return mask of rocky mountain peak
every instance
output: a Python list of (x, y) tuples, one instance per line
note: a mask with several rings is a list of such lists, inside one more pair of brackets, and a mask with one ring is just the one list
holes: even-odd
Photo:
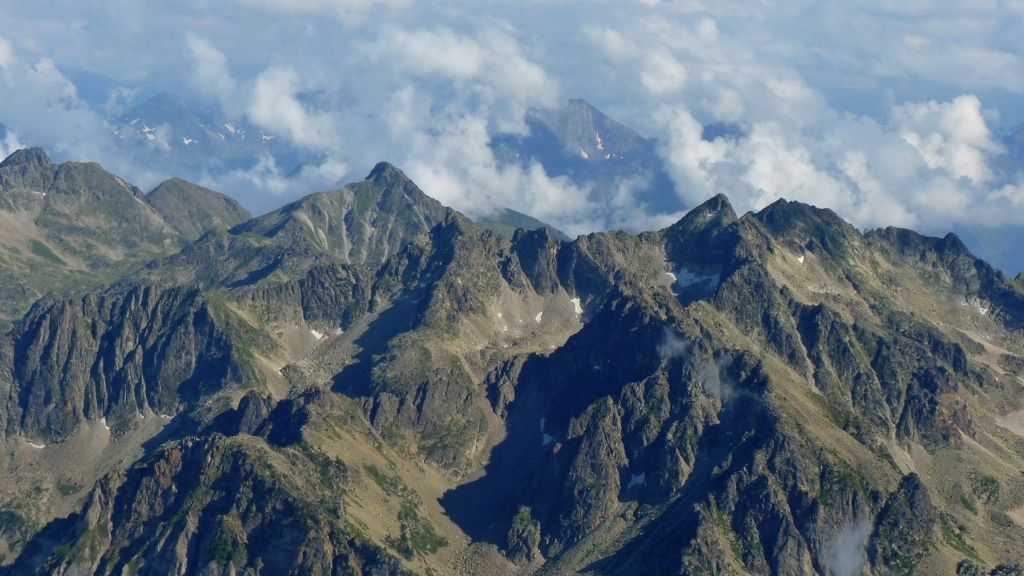
[(0, 168), (12, 166), (44, 166), (48, 167), (53, 165), (52, 161), (43, 149), (38, 147), (29, 148), (16, 150), (0, 163)]
[(789, 244), (791, 248), (829, 254), (834, 257), (845, 255), (853, 244), (859, 242), (860, 236), (856, 228), (843, 220), (832, 210), (819, 208), (803, 203), (780, 199), (757, 213), (754, 218), (766, 227), (776, 239)]
[(246, 221), (253, 216), (235, 200), (217, 192), (176, 177), (160, 184), (146, 195), (146, 201), (157, 210), (166, 222), (176, 231), (189, 240), (197, 239), (204, 233), (212, 229), (226, 229)]
[(397, 180), (406, 181), (410, 181), (408, 177), (398, 168), (389, 162), (383, 161), (376, 164), (367, 176), (366, 180), (383, 183), (392, 183)]

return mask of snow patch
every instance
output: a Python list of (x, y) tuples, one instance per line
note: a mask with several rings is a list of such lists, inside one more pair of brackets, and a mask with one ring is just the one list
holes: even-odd
[(573, 297), (571, 301), (573, 305), (575, 313), (578, 316), (583, 314), (583, 309), (581, 305), (581, 301), (579, 297)]
[(716, 289), (720, 282), (720, 274), (716, 273), (711, 275), (703, 275), (692, 272), (685, 267), (680, 267), (676, 275), (677, 276), (676, 283), (682, 288), (687, 288), (693, 286), (704, 285), (704, 288), (709, 291)]
[(671, 272), (665, 272), (665, 274), (669, 277), (672, 282), (672, 283), (676, 283), (678, 280), (677, 275)]
[(580, 154), (583, 159), (589, 159), (589, 155), (588, 154), (585, 150), (581, 148), (580, 150)]
[(182, 141), (185, 146), (190, 146), (191, 144), (196, 142), (196, 140), (191, 138), (189, 138), (182, 136)]
[(334, 335), (336, 336), (340, 336), (344, 334), (344, 332), (342, 328), (340, 327), (334, 329)]
[(42, 449), (46, 448), (46, 444), (38, 444), (30, 441), (26, 441), (28, 445), (36, 449)]
[(632, 474), (629, 482), (626, 489), (631, 489), (637, 486), (641, 486), (645, 484), (646, 480), (646, 473), (642, 473), (638, 474)]
[(314, 329), (310, 329), (310, 332), (313, 337), (318, 341), (323, 340), (327, 338), (327, 335), (318, 331)]
[(805, 255), (801, 254), (797, 259), (798, 262), (800, 263), (804, 263), (805, 261)]
[(500, 312), (497, 313), (497, 318), (500, 319), (504, 318), (503, 317), (503, 314)]
[(159, 414), (160, 418), (165, 419), (171, 419), (173, 418), (171, 415), (163, 414)]
[(595, 132), (596, 142), (596, 146), (597, 150), (605, 151), (604, 150), (604, 145), (603, 140), (599, 132)]
[(537, 323), (541, 323), (543, 314), (543, 310), (542, 312), (539, 312), (535, 317), (535, 322)]
[(47, 193), (43, 192), (35, 191), (31, 191), (32, 193), (37, 195), (41, 197), (45, 197)]
[(223, 126), (232, 134), (236, 134), (238, 133), (238, 129), (231, 123), (224, 123)]
[(547, 446), (554, 442), (554, 438), (545, 432), (545, 428), (546, 418), (541, 417), (540, 422), (540, 430), (542, 434), (542, 446)]
[(109, 426), (105, 417), (102, 417), (100, 420), (101, 425), (108, 431), (112, 430)]

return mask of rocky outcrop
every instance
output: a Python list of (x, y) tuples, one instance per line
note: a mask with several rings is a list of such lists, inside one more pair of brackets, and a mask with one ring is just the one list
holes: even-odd
[(233, 344), (218, 324), (209, 304), (194, 290), (179, 288), (166, 290), (153, 286), (125, 286), (102, 293), (53, 302), (40, 302), (17, 326), (11, 337), (5, 370), (10, 376), (10, 388), (3, 404), (7, 419), (6, 434), (57, 442), (74, 432), (84, 421), (105, 418), (114, 429), (141, 416), (173, 415), (183, 406), (240, 381), (244, 372), (233, 352)]
[[(97, 483), (81, 513), (53, 530), (62, 532), (38, 537), (6, 572), (12, 574), (195, 574), (206, 575), (267, 573), (282, 574), (368, 574), (383, 576), (404, 573), (396, 559), (383, 550), (346, 531), (340, 520), (344, 512), (340, 497), (345, 483), (345, 469), (339, 464), (319, 468), (270, 449), (260, 440), (246, 437), (228, 438), (215, 434), (204, 439), (191, 437), (167, 446), (126, 471), (113, 473)], [(49, 544), (49, 538), (59, 538), (68, 543), (56, 549)]]

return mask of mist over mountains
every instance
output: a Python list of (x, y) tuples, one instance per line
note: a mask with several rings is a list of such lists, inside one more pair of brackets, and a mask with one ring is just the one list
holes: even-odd
[[(740, 211), (759, 210), (782, 197), (829, 207), (862, 229), (897, 225), (940, 235), (952, 230), (1007, 272), (1016, 272), (1001, 243), (1019, 224), (1021, 170), (1012, 136), (1021, 120), (1017, 107), (1024, 68), (1014, 27), (1022, 15), (1013, 3), (954, 5), (872, 3), (869, 7), (729, 3), (627, 2), (579, 11), (561, 2), (533, 4), (525, 11), (507, 2), (436, 9), (429, 0), (407, 2), (330, 0), (291, 7), (241, 0), (218, 6), (151, 5), (117, 13), (117, 27), (109, 7), (62, 2), (62, 7), (79, 26), (76, 34), (56, 34), (46, 15), (29, 5), (17, 5), (2, 16), (8, 33), (0, 44), (5, 123), (16, 138), (4, 150), (41, 145), (59, 160), (94, 159), (147, 190), (175, 175), (234, 196), (256, 213), (365, 174), (382, 157), (398, 163), (432, 196), (477, 217), (507, 208), (536, 217), (571, 235), (618, 227), (635, 230), (665, 226), (679, 216), (678, 205), (691, 208), (717, 193), (728, 193)], [(601, 184), (564, 174), (553, 157), (513, 164), (498, 148), (508, 138), (528, 138), (572, 98), (585, 97), (611, 118), (650, 140), (675, 193), (652, 203), (641, 180)], [(131, 129), (132, 110), (163, 94), (187, 104), (180, 130), (158, 130), (163, 121)], [(195, 140), (197, 148), (175, 152), (211, 165), (176, 167), (153, 151)], [(127, 152), (115, 132), (148, 145)], [(222, 139), (240, 139), (226, 124), (246, 134), (245, 144)], [(215, 139), (228, 146), (210, 154)], [(275, 150), (261, 150), (264, 135)]]
[(1024, 576), (1024, 191), (1024, 3), (605, 0), (544, 1), (364, 0), (124, 2), (7, 3), (0, 12), (0, 575), (511, 575)]

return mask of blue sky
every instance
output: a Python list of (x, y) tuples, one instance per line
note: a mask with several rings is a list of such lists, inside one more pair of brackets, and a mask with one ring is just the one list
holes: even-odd
[[(1001, 143), (1002, 134), (1024, 119), (1023, 0), (942, 2), (920, 0), (859, 2), (558, 1), (262, 0), (149, 2), (60, 0), (45, 2), (5, 2), (0, 21), (0, 119), (11, 131), (0, 152), (22, 145), (42, 145), (59, 159), (96, 160), (146, 189), (167, 176), (159, 166), (133, 166), (113, 150), (104, 116), (139, 99), (168, 89), (289, 138), (297, 146), (328, 158), (320, 170), (290, 177), (271, 165), (206, 184), (229, 191), (251, 206), (268, 207), (335, 182), (360, 179), (378, 159), (392, 160), (437, 199), (472, 213), (504, 205), (527, 211), (577, 234), (597, 227), (587, 190), (546, 174), (540, 166), (502, 167), (486, 147), (492, 134), (524, 130), (523, 113), (579, 96), (657, 141), (681, 197), (691, 205), (719, 191), (729, 195), (739, 210), (757, 209), (782, 196), (830, 207), (862, 227), (898, 225), (936, 232), (959, 223), (1023, 224), (1024, 181)], [(679, 216), (631, 202), (629, 183), (622, 183), (620, 223), (653, 228)], [(82, 70), (115, 79), (127, 88), (102, 106), (86, 102)], [(701, 125), (714, 120), (741, 124), (747, 135), (739, 140), (701, 141)], [(314, 105), (300, 94), (324, 94)]]

